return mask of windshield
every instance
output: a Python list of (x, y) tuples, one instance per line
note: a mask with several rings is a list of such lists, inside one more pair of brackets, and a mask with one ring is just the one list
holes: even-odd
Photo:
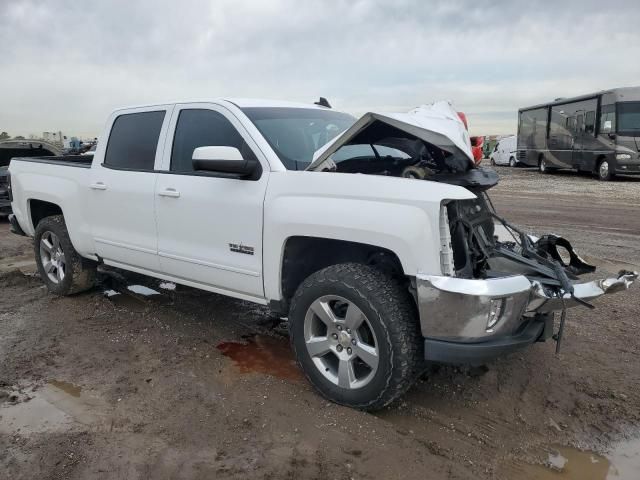
[(242, 109), (271, 146), (286, 168), (292, 170), (304, 170), (312, 161), (314, 152), (355, 123), (355, 118), (347, 114), (327, 109), (303, 108), (279, 108), (256, 107)]
[(640, 136), (640, 102), (623, 102), (617, 104), (617, 130), (620, 135)]

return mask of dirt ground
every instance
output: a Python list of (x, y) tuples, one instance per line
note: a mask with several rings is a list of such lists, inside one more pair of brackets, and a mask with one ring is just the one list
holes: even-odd
[[(274, 325), (262, 307), (224, 297), (121, 272), (101, 275), (101, 286), (90, 292), (62, 299), (48, 294), (33, 272), (31, 241), (10, 234), (6, 221), (0, 221), (0, 479), (105, 479), (234, 478), (401, 479), (604, 478), (636, 479), (640, 470), (640, 406), (639, 287), (601, 300), (596, 310), (575, 309), (570, 312), (561, 353), (555, 356), (553, 342), (536, 344), (529, 349), (476, 369), (440, 367), (421, 379), (399, 403), (374, 415), (330, 404), (314, 392), (295, 368), (282, 325)], [(573, 173), (543, 176), (532, 170), (497, 167), (502, 179), (491, 195), (501, 214), (533, 231), (565, 234), (602, 272), (613, 273), (622, 268), (640, 269), (640, 178), (606, 183)], [(564, 467), (560, 474), (544, 465)], [(151, 295), (145, 289), (131, 285), (145, 286), (159, 293)]]

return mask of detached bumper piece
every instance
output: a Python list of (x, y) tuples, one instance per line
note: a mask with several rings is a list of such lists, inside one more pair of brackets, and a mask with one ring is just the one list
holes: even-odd
[(549, 295), (540, 284), (536, 284), (527, 311), (533, 311), (542, 313), (563, 310), (563, 301), (566, 308), (573, 307), (580, 305), (574, 297), (587, 302), (595, 299), (605, 294), (614, 293), (628, 289), (638, 277), (638, 273), (629, 271), (620, 271), (617, 277), (612, 277), (580, 284), (573, 284), (574, 294), (565, 293), (562, 297)]
[(416, 279), (421, 328), (425, 341), (425, 356), (426, 360), (450, 363), (477, 364), (524, 347), (539, 340), (543, 341), (553, 334), (553, 312), (580, 305), (580, 301), (589, 302), (603, 295), (628, 289), (638, 276), (636, 272), (621, 271), (618, 276), (580, 284), (573, 284), (573, 295), (566, 293), (561, 296), (539, 282), (522, 275), (482, 280), (426, 275), (418, 275)]

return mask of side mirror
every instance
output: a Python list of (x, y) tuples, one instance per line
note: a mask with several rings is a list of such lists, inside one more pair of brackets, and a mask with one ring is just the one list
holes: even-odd
[(192, 157), (192, 163), (194, 171), (207, 171), (211, 172), (232, 174), (241, 177), (251, 176), (258, 169), (259, 163), (255, 160), (244, 159), (240, 151), (236, 147), (220, 146), (205, 146), (194, 149)]

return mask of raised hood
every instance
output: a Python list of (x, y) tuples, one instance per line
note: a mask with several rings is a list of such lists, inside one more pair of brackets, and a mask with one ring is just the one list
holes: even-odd
[(349, 128), (319, 149), (314, 154), (313, 161), (306, 170), (319, 170), (332, 169), (334, 165), (330, 156), (343, 146), (348, 144), (357, 138), (367, 134), (367, 130), (377, 129), (385, 125), (402, 131), (431, 144), (459, 158), (467, 158), (471, 169), (475, 166), (468, 133), (463, 123), (450, 103), (446, 101), (441, 101), (428, 105), (423, 105), (405, 113), (385, 113), (369, 112), (364, 115)]

